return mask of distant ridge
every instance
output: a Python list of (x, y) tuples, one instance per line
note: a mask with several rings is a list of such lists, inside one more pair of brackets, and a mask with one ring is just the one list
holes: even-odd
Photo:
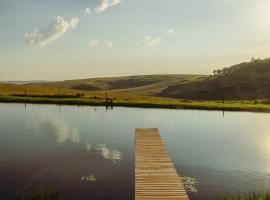
[(182, 83), (186, 83), (201, 80), (208, 77), (205, 75), (200, 75), (178, 74), (175, 75), (169, 74), (159, 75), (143, 75), (133, 76), (113, 77), (95, 78), (85, 79), (69, 80), (56, 82), (42, 83), (38, 85), (50, 87), (66, 88), (70, 89), (90, 91), (101, 91), (108, 90), (112, 92), (129, 93), (140, 95), (145, 95), (152, 96), (160, 94), (162, 91), (170, 86), (173, 86)]
[(34, 84), (41, 84), (50, 82), (51, 81), (39, 80), (34, 80), (30, 81), (2, 81), (2, 83), (14, 84), (19, 85)]

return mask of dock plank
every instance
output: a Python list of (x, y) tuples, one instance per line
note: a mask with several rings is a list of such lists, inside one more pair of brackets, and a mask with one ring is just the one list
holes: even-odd
[(165, 199), (176, 200), (189, 200), (180, 178), (177, 173), (172, 162), (158, 131), (158, 129), (154, 128), (136, 128), (135, 131), (135, 200), (158, 200)]

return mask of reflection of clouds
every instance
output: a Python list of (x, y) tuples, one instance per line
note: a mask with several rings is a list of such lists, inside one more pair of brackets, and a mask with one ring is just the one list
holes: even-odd
[(114, 162), (120, 161), (122, 158), (122, 153), (117, 150), (113, 149), (110, 149), (103, 144), (104, 145), (99, 145), (97, 149), (96, 150), (100, 152), (102, 156), (106, 159), (111, 160)]
[(90, 144), (86, 144), (86, 149), (87, 151), (91, 151), (92, 149), (92, 145)]
[(116, 163), (121, 160), (122, 160), (122, 153), (119, 151), (115, 149), (111, 149), (109, 148), (104, 144), (99, 145), (96, 147), (94, 147), (94, 146), (90, 144), (86, 144), (86, 147), (87, 151), (93, 151), (97, 152), (97, 154), (102, 156), (103, 158), (113, 161), (115, 163)]
[(63, 143), (67, 141), (70, 141), (76, 143), (80, 143), (84, 146), (85, 150), (89, 152), (92, 151), (100, 155), (104, 158), (113, 162), (116, 163), (121, 160), (122, 160), (122, 153), (116, 149), (107, 147), (105, 144), (95, 145), (88, 143), (85, 144), (83, 140), (82, 142), (80, 136), (79, 132), (74, 129), (66, 122), (61, 118), (53, 115), (42, 113), (37, 113), (33, 114), (29, 123), (27, 127), (35, 131), (36, 133), (43, 134), (56, 141), (59, 143)]
[(37, 132), (41, 132), (45, 131), (46, 134), (50, 137), (57, 140), (57, 142), (62, 143), (66, 141), (71, 141), (76, 143), (80, 143), (80, 138), (78, 132), (70, 127), (66, 122), (59, 118), (56, 118), (52, 116), (48, 116), (43, 114), (37, 114), (32, 116), (30, 123), (30, 127)]

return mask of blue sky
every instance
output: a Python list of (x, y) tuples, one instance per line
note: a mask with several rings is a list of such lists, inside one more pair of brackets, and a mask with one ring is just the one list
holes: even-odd
[(210, 74), (214, 68), (226, 67), (243, 61), (247, 61), (252, 57), (269, 57), (270, 43), (270, 1), (266, 0), (141, 0), (45, 0), (0, 0), (0, 70), (0, 80), (58, 80), (82, 78), (144, 74), (170, 74), (175, 73)]

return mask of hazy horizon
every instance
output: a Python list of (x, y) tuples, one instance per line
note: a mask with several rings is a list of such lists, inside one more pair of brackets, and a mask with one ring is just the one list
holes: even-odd
[(215, 69), (224, 67), (250, 60), (252, 56), (262, 58), (269, 57), (270, 43), (270, 2), (265, 0), (222, 0), (218, 1), (210, 0), (203, 1), (189, 0), (172, 0), (168, 1), (154, 0), (143, 1), (121, 0), (80, 0), (76, 1), (64, 0), (59, 1), (23, 0), (0, 0), (0, 21), (1, 25), (0, 34), (0, 81), (11, 81), (46, 80), (50, 81), (105, 77), (157, 74), (209, 74)]
[(33, 79), (25, 80), (2, 80), (2, 82), (44, 82), (42, 81), (47, 82), (55, 82), (62, 81), (77, 80), (92, 79), (99, 78), (97, 79), (107, 78), (120, 77), (124, 77), (141, 76), (152, 76), (169, 75), (203, 75), (207, 76), (209, 74), (170, 74), (166, 73), (168, 74), (143, 74), (131, 75), (127, 75), (111, 76), (103, 76), (91, 77), (87, 77), (75, 79), (68, 79), (52, 80), (37, 80)]

